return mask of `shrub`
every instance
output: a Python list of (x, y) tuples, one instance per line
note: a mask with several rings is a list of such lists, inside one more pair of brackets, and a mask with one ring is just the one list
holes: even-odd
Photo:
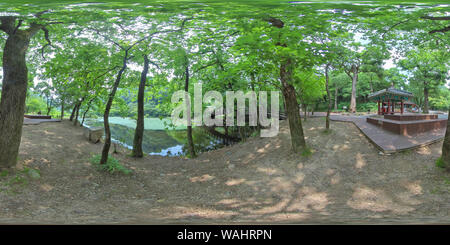
[(368, 103), (363, 103), (357, 104), (357, 111), (365, 112), (369, 110), (373, 112), (378, 110), (378, 106), (377, 103), (371, 102), (366, 102)]
[(108, 157), (108, 160), (106, 164), (100, 164), (101, 156), (102, 155), (94, 155), (90, 160), (94, 167), (101, 171), (105, 171), (110, 173), (111, 174), (117, 173), (130, 174), (132, 171), (121, 164), (118, 160), (111, 156)]

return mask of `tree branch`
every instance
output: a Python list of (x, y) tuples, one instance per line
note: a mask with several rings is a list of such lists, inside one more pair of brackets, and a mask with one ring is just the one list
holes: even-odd
[(150, 60), (148, 60), (149, 63), (156, 67), (157, 67), (158, 70), (162, 70), (161, 69), (157, 63)]
[(31, 23), (29, 28), (26, 31), (30, 37), (34, 36), (37, 32), (43, 28), (45, 28), (45, 26), (40, 24), (36, 24), (34, 21), (33, 23)]
[(17, 26), (15, 28), (13, 32), (14, 35), (18, 29), (21, 25), (23, 21), (24, 20), (19, 20), (19, 22)]
[(37, 18), (40, 19), (43, 14), (50, 12), (50, 10), (45, 10), (40, 12), (39, 12), (33, 15)]
[(390, 27), (383, 33), (382, 32), (381, 38), (384, 39), (384, 35), (386, 34), (397, 26), (401, 24), (405, 23), (409, 21), (409, 19), (406, 20), (398, 22)]
[(439, 32), (444, 33), (450, 31), (450, 25), (441, 29), (438, 29), (429, 31), (429, 34), (437, 33)]
[(450, 20), (450, 16), (441, 16), (437, 17), (429, 16), (424, 16), (420, 18), (423, 18), (421, 19), (436, 20)]
[(44, 49), (48, 46), (54, 47), (51, 42), (49, 38), (49, 32), (47, 28), (45, 27), (40, 28), (44, 31), (45, 40), (47, 41), (47, 44), (44, 45), (41, 50), (41, 54), (44, 59)]
[(118, 47), (122, 50), (125, 50), (125, 48), (121, 45), (115, 41), (108, 37), (108, 36), (101, 33), (100, 30), (96, 29), (97, 28), (88, 27), (87, 29), (95, 32), (99, 35), (106, 39), (108, 41), (109, 41)]
[(271, 25), (272, 25), (278, 28), (283, 28), (284, 26), (284, 22), (279, 19), (271, 17), (270, 17), (263, 19), (271, 23)]
[(218, 64), (220, 62), (217, 60), (215, 61), (210, 63), (199, 68), (194, 71), (194, 73), (195, 73), (201, 70), (214, 65)]
[(129, 46), (127, 50), (129, 50), (133, 48), (134, 46), (147, 39), (149, 39), (150, 42), (151, 40), (155, 35), (165, 33), (178, 32), (183, 30), (186, 22), (189, 20), (194, 19), (192, 18), (187, 18), (185, 19), (184, 19), (179, 29), (171, 30), (156, 31), (140, 39), (134, 43), (130, 46)]

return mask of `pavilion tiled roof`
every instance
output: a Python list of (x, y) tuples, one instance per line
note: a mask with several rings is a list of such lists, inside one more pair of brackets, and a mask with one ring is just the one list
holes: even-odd
[(371, 98), (376, 98), (383, 95), (387, 94), (400, 96), (409, 98), (413, 98), (415, 96), (410, 92), (398, 89), (396, 89), (392, 87), (385, 89), (373, 93), (368, 96), (369, 100)]

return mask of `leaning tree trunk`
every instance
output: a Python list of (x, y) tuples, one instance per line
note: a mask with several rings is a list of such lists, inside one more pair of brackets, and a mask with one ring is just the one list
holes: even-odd
[(148, 57), (144, 54), (144, 66), (143, 70), (141, 74), (141, 78), (139, 86), (138, 94), (137, 111), (137, 123), (135, 131), (134, 139), (133, 144), (132, 156), (142, 158), (143, 156), (142, 144), (143, 140), (144, 128), (144, 95), (149, 63)]
[(111, 147), (111, 133), (109, 123), (109, 115), (110, 111), (116, 92), (121, 80), (122, 75), (127, 67), (128, 54), (128, 50), (125, 50), (125, 55), (124, 55), (122, 68), (120, 69), (118, 73), (114, 84), (112, 90), (109, 95), (107, 103), (105, 108), (104, 117), (105, 140), (104, 146), (102, 152), (101, 161), (100, 159), (100, 164), (106, 164), (108, 159), (110, 147)]
[(289, 83), (292, 79), (292, 70), (293, 66), (291, 58), (287, 58), (280, 66), (280, 77), (282, 88), (282, 92), (286, 103), (286, 107), (290, 130), (291, 138), (291, 142), (294, 153), (301, 153), (306, 147), (303, 130), (301, 122), (299, 106), (296, 95), (294, 87)]
[(90, 109), (92, 104), (92, 102), (95, 98), (95, 97), (91, 99), (90, 99), (87, 105), (87, 107), (83, 114), (82, 119), (80, 126), (81, 128), (84, 124), (85, 118), (87, 114), (87, 113)]
[(430, 113), (429, 112), (429, 89), (427, 85), (428, 84), (425, 84), (424, 89), (424, 104), (423, 108), (424, 106), (423, 112), (426, 114)]
[(331, 97), (329, 87), (329, 76), (328, 72), (329, 68), (329, 64), (327, 64), (325, 68), (326, 87), (326, 88), (328, 103), (328, 105), (326, 119), (326, 129), (328, 130), (330, 127), (330, 113), (332, 105)]
[[(195, 158), (196, 156), (192, 134), (192, 130), (191, 117), (190, 108), (188, 108), (187, 112), (188, 112), (186, 116), (187, 116), (188, 124), (187, 129), (188, 149), (190, 156), (190, 157)], [(186, 65), (185, 74), (185, 92), (188, 92), (189, 86), (189, 75), (190, 77), (189, 71), (189, 67), (190, 66)], [(190, 103), (187, 103), (188, 106), (190, 106)]]
[(72, 111), (71, 115), (69, 119), (71, 121), (73, 121), (73, 119), (75, 115), (75, 113), (78, 107), (78, 103), (76, 103), (73, 108)]
[[(446, 132), (442, 149), (442, 157), (441, 159), (444, 164), (446, 168), (446, 170), (450, 172), (450, 117), (448, 117), (447, 124)], [(450, 116), (450, 107), (448, 115)]]
[(0, 168), (5, 167), (10, 167), (15, 165), (17, 161), (22, 132), (22, 128), (24, 117), (25, 102), (27, 92), (28, 74), (25, 57), (30, 40), (30, 35), (26, 32), (19, 31), (9, 35), (6, 41), (3, 52), (3, 72), (2, 93), (0, 105)]

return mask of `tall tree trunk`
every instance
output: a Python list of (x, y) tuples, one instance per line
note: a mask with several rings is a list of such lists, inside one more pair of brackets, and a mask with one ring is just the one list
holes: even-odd
[[(294, 153), (300, 153), (306, 148), (306, 144), (303, 131), (300, 114), (300, 110), (296, 94), (295, 89), (291, 83), (292, 81), (292, 73), (294, 64), (290, 57), (286, 57), (281, 61), (280, 70), (280, 74), (281, 88), (286, 105), (286, 111), (289, 123), (290, 128), (291, 140), (292, 148)], [(265, 20), (269, 21), (274, 27), (282, 29), (284, 26), (284, 22), (279, 19), (274, 18), (269, 18)], [(288, 45), (277, 42), (275, 45), (285, 47)]]
[[(189, 108), (187, 116), (187, 118), (189, 122), (187, 128), (188, 149), (190, 155), (190, 157), (195, 158), (196, 156), (192, 134), (192, 129), (190, 108)], [(190, 75), (189, 70), (189, 66), (187, 63), (185, 70), (185, 92), (188, 92), (189, 86), (189, 81)], [(186, 103), (189, 105), (190, 105), (190, 103)]]
[(286, 102), (286, 107), (290, 130), (292, 148), (294, 153), (301, 153), (306, 147), (303, 130), (301, 122), (299, 106), (296, 95), (294, 87), (290, 83), (292, 80), (292, 74), (293, 66), (291, 57), (287, 59), (281, 63), (280, 70), (280, 77), (282, 88), (282, 92)]
[(148, 57), (144, 54), (144, 65), (139, 86), (138, 94), (137, 111), (137, 123), (134, 136), (133, 145), (132, 156), (142, 158), (143, 156), (142, 144), (144, 131), (144, 95), (147, 75), (148, 71), (149, 63)]
[(326, 129), (328, 130), (330, 127), (330, 113), (332, 105), (331, 97), (329, 87), (329, 73), (328, 75), (329, 68), (329, 64), (327, 64), (325, 68), (326, 86), (327, 97), (328, 101), (328, 105), (326, 119)]
[(442, 149), (442, 156), (441, 160), (442, 160), (446, 168), (446, 170), (450, 172), (450, 106), (448, 114), (449, 116), (447, 120), (447, 125), (446, 132)]
[(425, 84), (424, 89), (424, 107), (423, 112), (427, 114), (429, 113), (429, 89), (427, 84)]
[(358, 68), (356, 65), (352, 65), (352, 71), (353, 75), (351, 76), (352, 80), (352, 91), (351, 98), (350, 109), (351, 113), (355, 113), (356, 111), (356, 87), (358, 79)]
[(109, 115), (110, 111), (116, 92), (121, 80), (122, 75), (127, 67), (128, 55), (128, 50), (125, 50), (125, 53), (123, 59), (123, 64), (117, 75), (115, 82), (113, 85), (112, 91), (110, 92), (107, 103), (105, 108), (104, 117), (105, 140), (104, 146), (102, 150), (102, 154), (100, 162), (100, 164), (106, 164), (109, 156), (109, 152), (111, 145), (111, 133), (109, 123)]
[(61, 104), (61, 116), (60, 117), (62, 121), (64, 117), (64, 97), (62, 97)]
[[(3, 72), (2, 93), (0, 105), (0, 168), (5, 167), (10, 167), (15, 165), (17, 161), (22, 132), (22, 128), (24, 117), (25, 102), (27, 93), (28, 73), (25, 57), (30, 40), (30, 35), (22, 31), (18, 31), (9, 35), (6, 41), (3, 52)], [(2, 25), (5, 23), (2, 21)]]
[(337, 104), (338, 100), (338, 88), (336, 84), (335, 91), (335, 97), (334, 95), (335, 99), (334, 102), (334, 108), (336, 112), (338, 109), (338, 102)]

